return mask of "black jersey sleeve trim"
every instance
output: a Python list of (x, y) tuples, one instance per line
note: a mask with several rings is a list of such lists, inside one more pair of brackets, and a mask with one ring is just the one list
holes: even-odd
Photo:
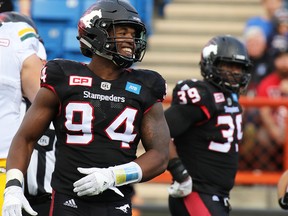
[(170, 134), (172, 138), (177, 136), (184, 132), (192, 125), (194, 125), (200, 122), (207, 120), (207, 116), (205, 111), (200, 107), (199, 106), (185, 105), (174, 105), (170, 107), (165, 111), (165, 117), (170, 130)]

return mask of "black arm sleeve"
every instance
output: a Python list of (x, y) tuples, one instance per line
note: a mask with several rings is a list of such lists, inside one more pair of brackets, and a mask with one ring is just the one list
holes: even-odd
[(206, 120), (207, 118), (205, 114), (200, 107), (196, 106), (188, 105), (173, 105), (168, 108), (165, 112), (165, 117), (170, 130), (170, 134), (173, 139), (175, 137), (187, 130), (190, 126), (202, 121)]

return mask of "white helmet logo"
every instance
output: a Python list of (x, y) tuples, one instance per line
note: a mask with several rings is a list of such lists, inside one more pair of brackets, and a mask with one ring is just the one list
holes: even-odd
[(97, 17), (102, 18), (102, 14), (101, 9), (92, 11), (88, 14), (87, 14), (80, 19), (84, 24), (86, 28), (91, 28), (92, 23), (91, 21), (94, 17), (99, 16)]
[(211, 44), (210, 45), (205, 47), (203, 50), (202, 54), (204, 58), (206, 58), (212, 53), (214, 53), (216, 56), (217, 52), (217, 45)]

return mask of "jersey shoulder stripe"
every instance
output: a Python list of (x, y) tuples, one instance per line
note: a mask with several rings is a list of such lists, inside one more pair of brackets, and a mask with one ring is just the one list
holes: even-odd
[(22, 29), (18, 31), (18, 35), (21, 41), (23, 41), (29, 38), (33, 37), (37, 38), (36, 32), (35, 29), (31, 28), (26, 28)]

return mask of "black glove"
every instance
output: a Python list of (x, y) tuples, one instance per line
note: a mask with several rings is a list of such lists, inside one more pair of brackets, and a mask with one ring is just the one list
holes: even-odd
[(180, 183), (185, 181), (188, 177), (189, 175), (186, 169), (182, 163), (182, 161), (178, 158), (174, 158), (170, 160), (168, 164), (167, 170), (170, 171), (171, 175), (172, 175), (173, 179), (174, 180)]
[(286, 192), (284, 196), (285, 197), (280, 198), (279, 200), (279, 204), (282, 209), (288, 210), (288, 192)]

